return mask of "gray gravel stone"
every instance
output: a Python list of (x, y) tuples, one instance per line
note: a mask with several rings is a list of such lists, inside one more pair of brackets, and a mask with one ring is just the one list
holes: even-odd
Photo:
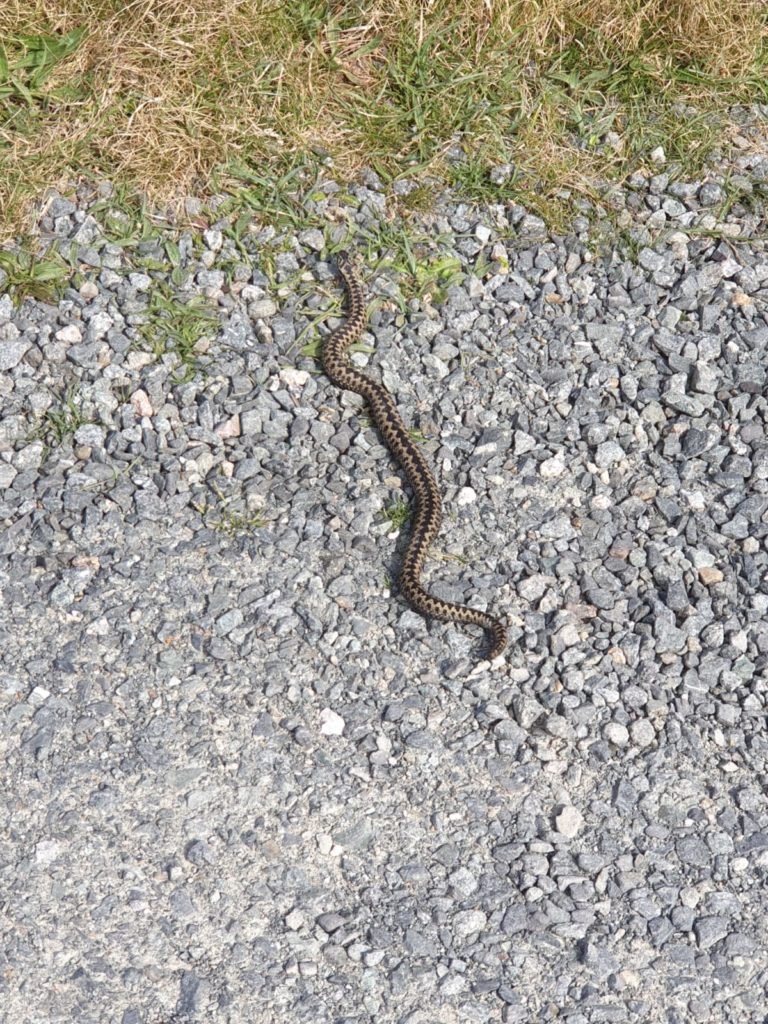
[(694, 925), (694, 930), (697, 942), (700, 949), (709, 949), (721, 940), (728, 934), (728, 923), (725, 919), (713, 916), (707, 916), (698, 919)]
[(18, 339), (17, 329), (13, 325), (9, 324), (0, 330), (0, 349), (0, 372), (6, 372), (16, 367), (31, 347), (30, 342), (23, 339), (15, 341), (13, 335), (8, 333), (8, 328), (12, 327)]
[(9, 488), (18, 474), (16, 469), (8, 463), (0, 462), (0, 488)]

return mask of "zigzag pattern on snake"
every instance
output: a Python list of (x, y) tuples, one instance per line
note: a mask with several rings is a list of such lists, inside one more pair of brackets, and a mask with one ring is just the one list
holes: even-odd
[(346, 287), (348, 305), (346, 321), (325, 339), (322, 350), (322, 361), (325, 372), (332, 382), (342, 388), (356, 392), (366, 400), (381, 436), (405, 472), (414, 494), (414, 506), (411, 532), (398, 579), (400, 593), (413, 608), (423, 615), (441, 620), (473, 624), (483, 627), (490, 634), (491, 648), (486, 657), (491, 660), (501, 654), (507, 644), (507, 631), (501, 621), (481, 611), (445, 601), (427, 592), (420, 583), (422, 568), (431, 544), (439, 532), (442, 519), (440, 494), (434, 476), (422, 453), (409, 435), (390, 394), (384, 387), (354, 368), (347, 358), (348, 348), (361, 337), (367, 322), (365, 290), (350, 256), (346, 252), (337, 255), (338, 270)]

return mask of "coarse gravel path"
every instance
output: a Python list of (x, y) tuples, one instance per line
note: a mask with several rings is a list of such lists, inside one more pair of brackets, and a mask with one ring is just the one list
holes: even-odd
[[(234, 234), (190, 201), (193, 229), (117, 238), (109, 191), (48, 199), (39, 231), (76, 262), (80, 274), (59, 303), (0, 297), (0, 739), (0, 1020), (9, 1024), (278, 1024), (466, 1024), (492, 1022), (764, 1024), (768, 1017), (768, 672), (768, 401), (768, 255), (764, 242), (768, 157), (750, 153), (695, 182), (675, 181), (661, 163), (585, 209), (568, 236), (550, 236), (539, 219), (517, 206), (470, 207), (445, 196), (431, 215), (392, 221), (396, 202), (372, 176), (348, 191), (323, 179), (304, 200), (310, 221)], [(384, 513), (406, 493), (357, 396), (335, 389), (308, 350), (341, 296), (327, 251), (349, 234), (368, 269), (371, 327), (354, 359), (388, 386), (435, 466), (446, 504), (445, 525), (426, 576), (436, 594), (505, 615), (512, 642), (501, 666), (476, 665), (479, 630), (423, 621), (390, 590), (404, 542)], [(196, 346), (200, 365), (187, 375), (174, 354), (146, 348), (164, 322), (151, 303), (163, 284), (179, 297), (203, 296), (216, 314)], [(399, 226), (414, 236), (411, 277), (383, 260)]]

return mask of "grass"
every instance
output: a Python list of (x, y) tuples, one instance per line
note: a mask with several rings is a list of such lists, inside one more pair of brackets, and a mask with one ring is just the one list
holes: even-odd
[(264, 528), (267, 524), (267, 520), (257, 513), (247, 514), (233, 510), (225, 509), (218, 518), (214, 518), (208, 521), (207, 525), (211, 528), (232, 537), (251, 533), (254, 530)]
[(729, 174), (723, 183), (723, 188), (725, 195), (724, 199), (717, 212), (718, 220), (724, 220), (734, 207), (737, 206), (751, 212), (756, 212), (759, 208), (764, 208), (768, 199), (768, 186), (758, 182), (753, 183), (746, 181), (734, 182)]
[(28, 438), (29, 441), (40, 440), (44, 441), (44, 458), (51, 449), (60, 445), (80, 427), (89, 421), (82, 410), (76, 386), (71, 386), (65, 391), (58, 394), (54, 393), (54, 403), (43, 415)]
[(304, 228), (315, 226), (324, 227), (324, 220), (308, 216), (304, 198), (313, 195), (319, 166), (316, 161), (297, 157), (293, 160), (270, 166), (268, 173), (251, 168), (246, 162), (235, 161), (224, 167), (215, 177), (215, 182), (228, 190), (232, 197), (218, 210), (219, 216), (234, 211), (240, 216), (233, 227), (233, 234), (239, 241), (243, 231), (250, 223), (254, 212), (277, 227)]
[(390, 529), (395, 530), (399, 530), (410, 520), (411, 511), (408, 503), (403, 498), (398, 498), (390, 505), (383, 510), (383, 514), (390, 524)]
[(29, 247), (12, 251), (0, 251), (0, 270), (4, 275), (3, 286), (18, 305), (27, 297), (33, 297), (45, 301), (55, 301), (60, 295), (71, 279), (72, 269), (58, 252), (51, 249), (42, 256), (37, 256)]
[(441, 241), (441, 236), (427, 235), (417, 230), (411, 223), (399, 219), (395, 221), (380, 221), (359, 231), (356, 242), (364, 257), (365, 263), (373, 268), (390, 267), (396, 270), (399, 276), (401, 310), (405, 310), (407, 300), (413, 297), (425, 298), (441, 302), (449, 285), (462, 281), (464, 274), (460, 260), (454, 256), (435, 252), (435, 245)]
[[(153, 203), (224, 189), (231, 194), (235, 216), (250, 211), (271, 222), (305, 226), (309, 214), (300, 199), (324, 163), (339, 180), (348, 180), (363, 166), (373, 167), (389, 182), (405, 176), (416, 181), (411, 208), (427, 207), (436, 181), (451, 182), (472, 200), (516, 200), (559, 222), (568, 214), (562, 190), (588, 196), (597, 179), (615, 178), (644, 163), (659, 144), (682, 172), (694, 173), (713, 147), (726, 148), (736, 130), (727, 108), (768, 99), (768, 26), (764, 4), (744, 0), (537, 0), (536, 5), (524, 0), (361, 0), (353, 5), (331, 0), (221, 0), (217, 5), (193, 0), (4, 0), (0, 10), (0, 223), (6, 238), (30, 223), (29, 203), (48, 186), (100, 175), (147, 195)], [(500, 176), (492, 170), (509, 163), (513, 172)]]
[(215, 498), (214, 502), (204, 501), (193, 503), (194, 507), (204, 520), (206, 527), (222, 533), (231, 538), (250, 533), (267, 525), (269, 521), (258, 511), (246, 512), (239, 508), (229, 507), (234, 498), (227, 497), (217, 485), (213, 483), (212, 490)]
[(156, 280), (150, 294), (148, 308), (145, 314), (146, 320), (138, 329), (143, 345), (158, 358), (170, 351), (176, 354), (182, 368), (177, 374), (177, 382), (188, 380), (199, 366), (200, 346), (205, 336), (216, 332), (218, 319), (212, 307), (203, 296), (195, 295), (182, 299), (165, 280)]

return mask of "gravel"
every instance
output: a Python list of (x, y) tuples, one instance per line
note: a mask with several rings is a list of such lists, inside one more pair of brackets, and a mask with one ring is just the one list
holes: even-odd
[[(768, 1001), (766, 737), (768, 630), (768, 461), (766, 384), (768, 265), (760, 200), (768, 181), (768, 158), (755, 153), (712, 167), (705, 181), (679, 181), (662, 151), (654, 175), (637, 173), (605, 195), (605, 207), (584, 205), (569, 236), (549, 236), (540, 218), (516, 205), (469, 206), (444, 196), (433, 214), (407, 223), (421, 270), (421, 292), (385, 260), (388, 199), (373, 173), (348, 191), (321, 180), (305, 200), (306, 225), (256, 228), (238, 244), (215, 212), (202, 229), (115, 243), (107, 228), (111, 191), (52, 198), (40, 220), (41, 238), (73, 253), (80, 274), (59, 302), (0, 300), (0, 517), (2, 792), (2, 1001), (8, 1022), (168, 1024), (197, 1021), (422, 1024), (458, 1022), (763, 1022)], [(379, 299), (356, 364), (382, 376), (438, 472), (447, 518), (427, 574), (435, 594), (506, 615), (512, 642), (500, 668), (476, 665), (477, 632), (423, 620), (391, 591), (404, 541), (382, 512), (406, 492), (357, 396), (335, 390), (306, 348), (338, 288), (325, 251), (350, 230), (367, 239), (369, 289)], [(215, 312), (197, 342), (195, 367), (141, 341), (160, 285)], [(721, 211), (736, 174), (749, 201)], [(165, 245), (177, 242), (174, 278)]]

